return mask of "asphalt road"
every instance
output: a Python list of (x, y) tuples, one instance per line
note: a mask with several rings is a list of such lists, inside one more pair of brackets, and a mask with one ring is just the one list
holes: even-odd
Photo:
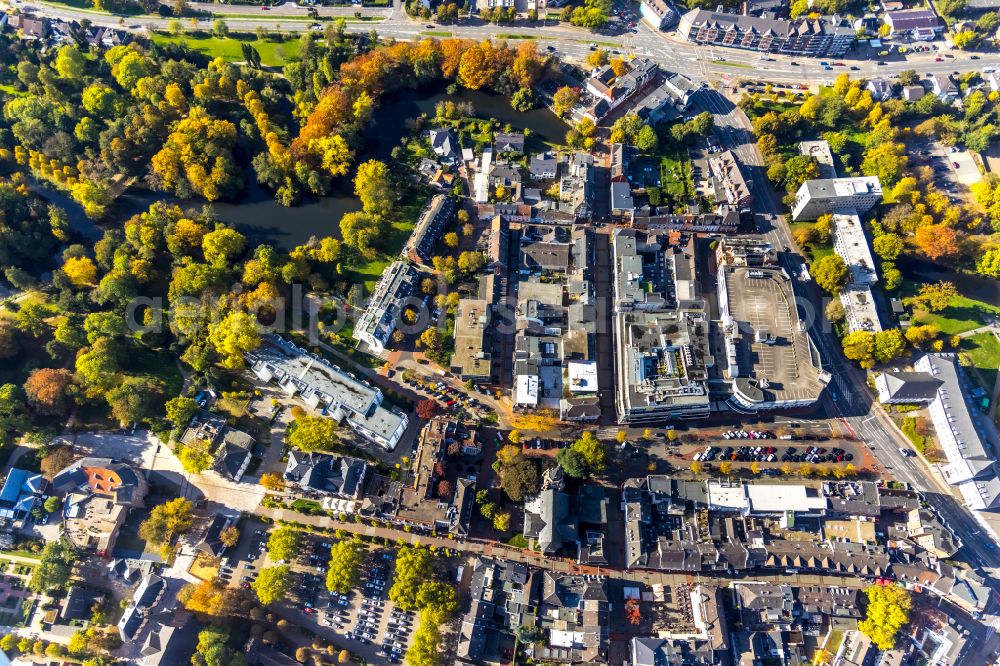
[[(955, 52), (955, 56), (936, 63), (932, 54), (910, 54), (908, 59), (897, 58), (882, 66), (871, 60), (839, 58), (846, 66), (825, 70), (818, 59), (773, 55), (766, 61), (756, 52), (690, 44), (671, 34), (655, 30), (640, 21), (635, 31), (619, 35), (593, 34), (585, 30), (552, 21), (541, 23), (521, 22), (498, 26), (467, 17), (452, 25), (437, 25), (436, 21), (410, 19), (395, 0), (392, 8), (360, 8), (319, 7), (317, 11), (322, 20), (343, 16), (349, 19), (348, 32), (367, 33), (374, 28), (380, 36), (407, 40), (418, 39), (430, 32), (447, 32), (453, 36), (480, 40), (512, 34), (530, 34), (546, 47), (551, 46), (563, 57), (581, 58), (589, 52), (591, 43), (598, 43), (603, 47), (650, 58), (666, 68), (700, 80), (750, 76), (763, 80), (815, 83), (827, 83), (849, 67), (858, 67), (853, 76), (889, 76), (907, 69), (916, 69), (920, 74), (962, 71), (1000, 65), (1000, 54), (980, 54), (980, 59), (973, 61), (970, 54)], [(254, 31), (257, 27), (285, 31), (308, 31), (314, 22), (305, 9), (289, 3), (264, 11), (257, 7), (208, 3), (190, 3), (191, 8), (226, 15), (225, 20), (231, 31)], [(38, 0), (30, 1), (2, 0), (2, 4), (63, 20), (89, 19), (93, 24), (142, 31), (148, 28), (166, 29), (171, 19), (157, 16), (122, 17)], [(380, 21), (352, 21), (355, 11)], [(199, 22), (198, 29), (210, 30), (214, 17)], [(183, 26), (190, 27), (186, 18)]]

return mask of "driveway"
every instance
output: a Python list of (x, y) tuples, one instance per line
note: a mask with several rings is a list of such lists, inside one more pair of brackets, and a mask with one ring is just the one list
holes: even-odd
[(132, 435), (116, 432), (88, 432), (62, 436), (56, 439), (73, 447), (75, 453), (92, 456), (109, 457), (125, 461), (146, 472), (154, 483), (161, 482), (180, 488), (179, 495), (195, 501), (204, 499), (233, 511), (253, 511), (259, 504), (265, 490), (259, 485), (248, 483), (235, 483), (211, 472), (194, 475), (185, 471), (170, 449), (149, 431), (136, 430)]

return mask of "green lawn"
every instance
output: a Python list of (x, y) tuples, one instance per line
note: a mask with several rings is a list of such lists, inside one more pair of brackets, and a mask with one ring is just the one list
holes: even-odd
[[(177, 36), (153, 33), (152, 38), (155, 43), (162, 44), (182, 44), (193, 50), (213, 58), (220, 57), (228, 61), (240, 61), (244, 59), (239, 40), (230, 38), (224, 39), (213, 37)], [(260, 54), (262, 64), (269, 66), (281, 66), (289, 62), (298, 60), (298, 39), (290, 39), (281, 41), (263, 40), (255, 39), (249, 42)]]
[[(802, 249), (807, 254), (810, 264), (824, 257), (834, 253), (832, 244), (809, 243)], [(797, 222), (789, 224), (794, 234), (795, 229), (802, 227), (811, 227), (815, 222)]]
[(453, 36), (453, 33), (448, 31), (432, 31), (422, 31), (420, 34), (423, 36), (438, 37), (449, 38)]
[(732, 62), (725, 60), (721, 60), (717, 59), (712, 61), (712, 63), (724, 66), (741, 68), (752, 69), (756, 69), (753, 65), (745, 63), (739, 62)]
[(987, 324), (988, 320), (1000, 315), (1000, 308), (984, 302), (958, 295), (952, 298), (946, 308), (938, 313), (914, 312), (914, 321), (919, 324), (934, 324), (945, 334), (954, 335), (975, 329)]
[(972, 376), (977, 379), (986, 392), (991, 394), (995, 383), (998, 370), (1000, 366), (1000, 342), (993, 333), (987, 331), (963, 339), (960, 347), (961, 351), (967, 354), (971, 361), (971, 366), (973, 370)]

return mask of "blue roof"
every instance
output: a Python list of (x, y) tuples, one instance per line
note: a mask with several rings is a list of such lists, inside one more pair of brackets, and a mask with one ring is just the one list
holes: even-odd
[(27, 478), (32, 473), (24, 469), (13, 468), (6, 478), (3, 485), (0, 489), (0, 502), (4, 502), (12, 504), (16, 503), (22, 492), (21, 492)]

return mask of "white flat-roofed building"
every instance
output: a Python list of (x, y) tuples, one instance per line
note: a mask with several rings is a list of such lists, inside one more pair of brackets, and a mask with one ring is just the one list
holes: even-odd
[(362, 436), (390, 451), (395, 449), (408, 424), (408, 416), (398, 411), (382, 407), (383, 396), (380, 390), (337, 366), (275, 335), (268, 335), (258, 349), (246, 354), (247, 365), (261, 381), (276, 383), (288, 396), (297, 396), (310, 408), (340, 423), (346, 421), (349, 426)]
[(831, 232), (834, 250), (844, 261), (849, 270), (849, 281), (840, 294), (848, 325), (850, 331), (864, 330), (875, 332), (882, 330), (871, 287), (879, 280), (875, 268), (875, 260), (861, 221), (855, 211), (845, 211), (833, 214)]
[(526, 407), (537, 407), (539, 400), (539, 375), (519, 375), (516, 377), (515, 396), (515, 406)]
[(953, 354), (926, 354), (914, 364), (915, 371), (927, 373), (942, 382), (928, 408), (939, 444), (949, 462), (941, 469), (947, 481), (958, 488), (970, 509), (981, 510), (994, 510), (1000, 507), (1000, 480), (997, 476), (996, 453), (1000, 437), (992, 420), (969, 401), (973, 387), (969, 379)]
[(792, 215), (794, 221), (807, 220), (814, 220), (825, 214), (846, 211), (861, 213), (867, 212), (882, 200), (882, 188), (878, 177), (853, 177), (851, 178), (816, 179), (804, 182), (796, 194)]
[(598, 379), (597, 366), (594, 361), (572, 361), (567, 364), (568, 379), (569, 381), (568, 388), (571, 393), (595, 393), (598, 389)]
[(816, 159), (819, 169), (821, 178), (826, 179), (832, 179), (837, 177), (837, 173), (833, 155), (829, 144), (826, 140), (802, 141), (799, 146), (800, 153), (805, 156), (810, 156)]
[[(368, 345), (376, 355), (383, 352), (409, 299), (415, 294), (419, 272), (407, 262), (395, 261), (385, 271), (377, 284), (366, 309), (354, 329), (353, 338)], [(420, 301), (416, 299), (414, 305), (418, 305)]]
[(743, 515), (777, 515), (792, 512), (797, 514), (819, 516), (825, 514), (830, 503), (820, 487), (797, 484), (776, 484), (708, 481), (706, 488), (707, 503), (709, 511), (724, 511), (737, 512)]

